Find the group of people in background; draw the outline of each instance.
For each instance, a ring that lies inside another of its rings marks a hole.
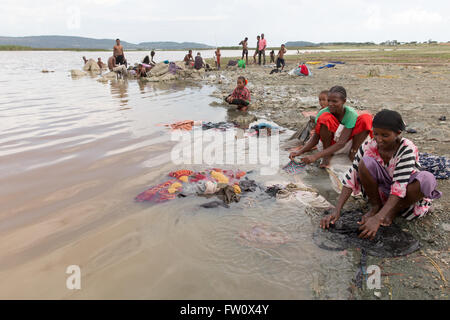
[[[258,63],[260,66],[262,61],[264,66],[266,64],[265,51],[267,47],[267,42],[263,34],[257,36],[257,43],[255,51],[253,56],[254,64],[256,64],[256,56],[258,56]],[[247,37],[238,44],[242,46],[242,55],[241,59],[245,58],[247,66],[248,64],[248,37]],[[261,58],[263,58],[263,62],[262,60]]]

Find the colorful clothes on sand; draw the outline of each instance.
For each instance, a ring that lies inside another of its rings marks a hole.
[[[450,175],[450,160],[442,156],[437,156],[426,153],[419,153],[419,159],[421,166],[422,170],[425,170],[432,173],[437,179],[449,179]]]

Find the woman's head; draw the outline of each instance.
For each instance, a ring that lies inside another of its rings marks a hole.
[[[328,107],[331,113],[335,113],[340,112],[343,110],[344,105],[346,101],[347,95],[345,88],[341,86],[333,86],[328,92]]]
[[[376,141],[378,146],[383,149],[393,146],[398,139],[401,132],[405,130],[405,124],[401,116],[398,112],[390,110],[384,109],[376,114],[373,120],[373,124],[374,138]]]
[[[241,89],[245,87],[248,82],[246,78],[242,76],[239,76],[237,80],[237,87]]]

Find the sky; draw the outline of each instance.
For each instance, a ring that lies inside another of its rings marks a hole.
[[[333,42],[381,42],[387,40],[410,41],[426,41],[430,39],[445,42],[450,41],[450,0],[281,0],[277,1],[223,0],[168,0],[164,1],[144,0],[61,0],[57,1],[43,0],[1,0],[0,20],[2,24],[0,36],[63,35],[113,39],[117,38],[134,43],[156,41],[197,42],[217,46],[235,46],[245,37],[249,37],[251,47],[256,44],[256,35],[264,33],[269,46],[276,46],[288,41]]]

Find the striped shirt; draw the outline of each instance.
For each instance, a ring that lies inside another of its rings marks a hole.
[[[368,156],[374,158],[379,164],[383,166],[391,177],[393,181],[390,194],[403,198],[406,196],[406,190],[411,175],[416,172],[420,171],[419,157],[417,147],[409,140],[405,138],[401,139],[400,146],[397,151],[387,164],[385,164],[379,153],[375,139],[371,139],[360,146],[353,162],[352,166],[347,173],[346,173],[342,182],[344,186],[352,188],[354,194],[361,192],[361,186],[358,175],[358,166],[363,156]]]
[[[364,155],[374,158],[379,164],[385,168],[392,180],[390,194],[403,198],[405,197],[409,180],[412,174],[420,171],[420,167],[418,151],[417,147],[408,139],[402,138],[399,149],[397,151],[387,164],[385,164],[379,153],[375,139],[371,139],[360,146],[351,167],[344,176],[342,181],[343,185],[352,189],[354,196],[361,192],[364,197],[366,197],[365,193],[360,182],[358,171],[359,164]],[[432,199],[427,198],[423,198],[403,212],[402,215],[408,220],[425,215],[430,208]],[[383,202],[387,201],[384,194],[380,193]]]

